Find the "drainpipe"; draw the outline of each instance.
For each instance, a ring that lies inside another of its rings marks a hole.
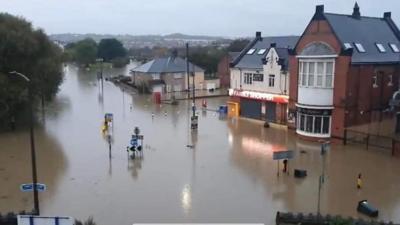
[[[240,80],[239,85],[240,83],[239,89],[242,90],[242,72],[241,68],[239,68],[240,74]]]

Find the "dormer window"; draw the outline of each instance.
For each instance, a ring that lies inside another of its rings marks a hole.
[[[393,52],[398,53],[400,52],[398,46],[395,44],[391,43],[389,44]]]
[[[257,50],[253,48],[249,50],[248,50],[247,54],[250,55],[252,54]]]
[[[375,44],[379,51],[382,53],[386,52],[386,50],[382,44],[378,43]]]
[[[349,43],[344,43],[345,49],[353,48],[351,47],[353,46]]]
[[[363,53],[365,53],[366,52],[362,44],[360,43],[354,43],[358,51],[358,52]]]
[[[266,51],[266,49],[261,49],[256,53],[259,55],[261,55],[265,53]]]

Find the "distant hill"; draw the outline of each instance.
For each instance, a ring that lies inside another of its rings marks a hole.
[[[99,34],[82,34],[65,33],[61,34],[54,34],[50,35],[50,40],[57,41],[63,44],[67,44],[72,42],[76,42],[82,40],[86,38],[91,38],[98,42],[102,39],[107,38],[115,38],[119,40],[123,43],[126,48],[145,47],[152,47],[156,46],[165,47],[176,47],[183,46],[187,41],[192,45],[201,46],[208,45],[213,43],[224,44],[229,44],[232,40],[222,37],[215,36],[195,35],[191,35],[176,33],[165,35],[131,35],[127,34],[121,35]]]

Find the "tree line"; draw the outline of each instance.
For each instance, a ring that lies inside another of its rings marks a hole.
[[[249,43],[249,39],[236,39],[231,42],[228,47],[221,47],[213,45],[207,46],[196,46],[190,47],[189,52],[189,61],[201,67],[205,70],[205,74],[209,76],[214,76],[216,73],[218,68],[218,64],[222,57],[231,52],[239,52]],[[178,48],[172,48],[160,47],[156,46],[152,48],[147,47],[141,48],[133,48],[129,49],[128,54],[137,60],[144,62],[148,61],[156,57],[162,57],[172,55],[174,51],[179,57],[186,58],[186,50],[184,47]]]
[[[0,127],[3,127],[20,112],[24,109],[28,100],[28,86],[30,86],[35,101],[40,100],[43,102],[52,98],[57,92],[63,78],[62,55],[62,50],[50,40],[43,30],[33,28],[31,23],[20,17],[16,17],[6,13],[0,13]],[[30,79],[30,82],[25,82],[22,78],[10,73],[12,71],[16,71],[25,75]]]
[[[65,45],[64,57],[64,61],[68,61],[75,62],[82,66],[87,67],[96,62],[96,59],[100,58],[107,62],[112,63],[114,67],[121,67],[126,65],[129,61],[127,54],[127,50],[124,48],[122,43],[115,38],[103,39],[97,44],[93,39],[89,38]]]

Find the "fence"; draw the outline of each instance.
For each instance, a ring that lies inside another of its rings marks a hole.
[[[400,140],[395,137],[391,136],[385,136],[373,134],[355,130],[347,129],[345,129],[343,143],[344,145],[353,143],[358,144],[365,145],[367,150],[370,147],[374,147],[378,149],[380,149],[394,156],[400,156]]]

